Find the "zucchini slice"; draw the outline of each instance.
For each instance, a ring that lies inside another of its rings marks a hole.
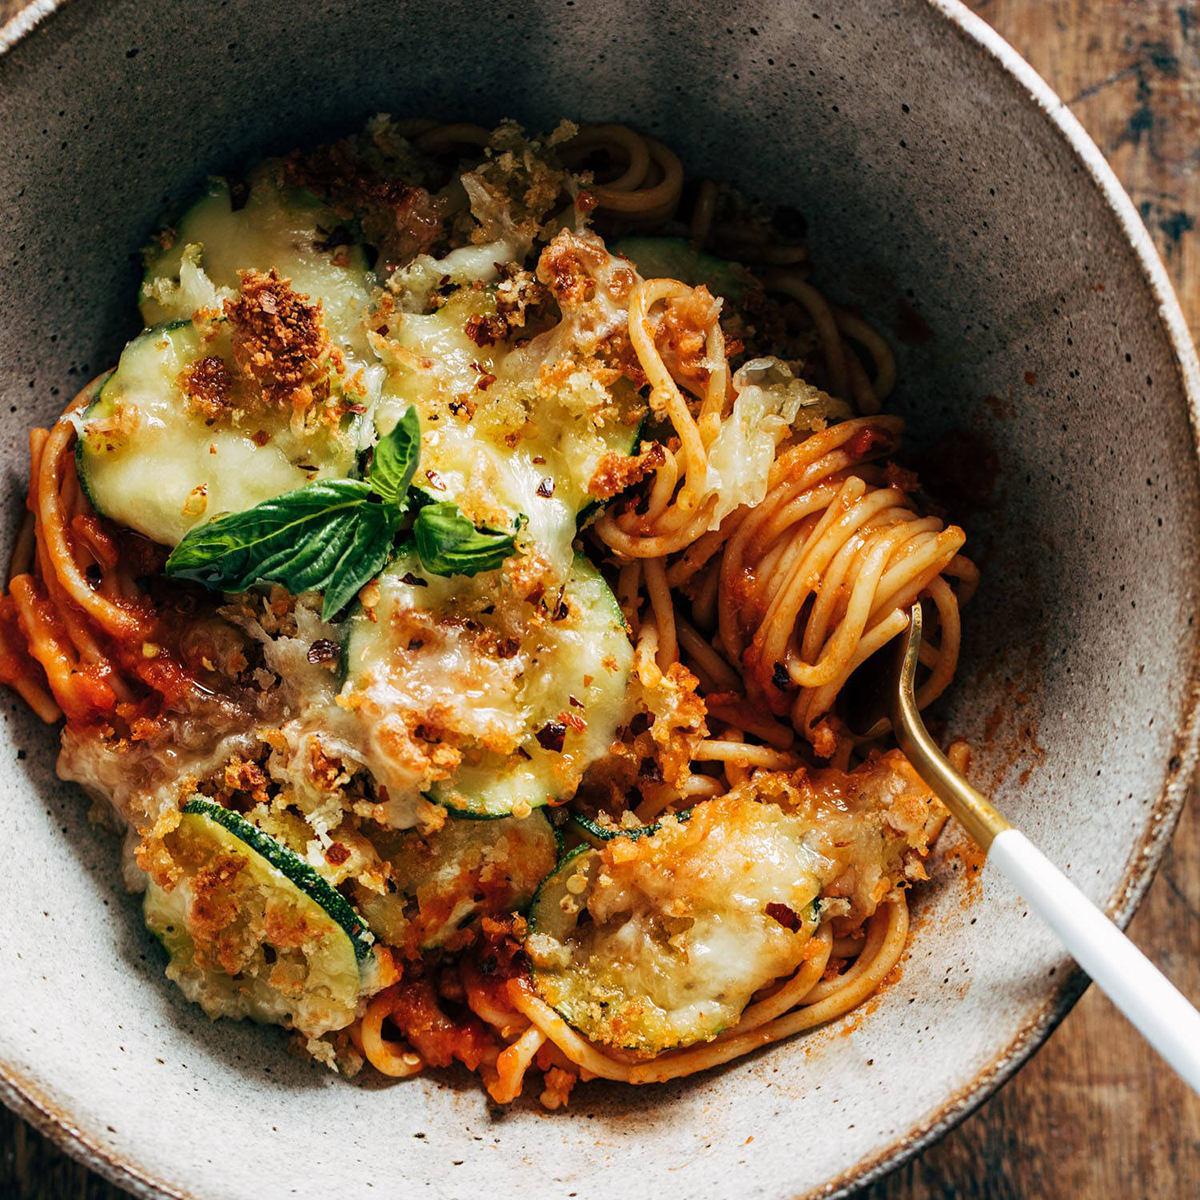
[[[535,602],[518,598],[501,571],[445,578],[424,573],[416,557],[401,554],[380,577],[378,603],[351,616],[344,651],[346,678],[341,702],[353,706],[367,733],[369,766],[393,801],[424,795],[443,806],[476,816],[495,818],[573,796],[585,769],[607,750],[618,727],[628,716],[627,683],[634,656],[618,604],[599,572],[579,556],[562,591]]]
[[[479,915],[500,916],[526,909],[542,879],[553,870],[559,851],[558,833],[544,809],[523,818],[510,817],[491,820],[461,819],[451,815],[437,832],[387,830],[373,838],[377,849],[390,866],[394,890],[383,896],[359,887],[355,899],[377,938],[403,950],[409,955],[440,948],[458,949],[464,932]]]
[[[662,827],[661,822],[645,825],[627,827],[602,822],[579,813],[571,812],[568,817],[568,822],[588,843],[597,848],[603,848],[604,843],[622,837],[634,840],[655,835]],[[680,822],[687,821],[694,810],[690,808],[673,814],[674,819]]]
[[[515,360],[514,337],[479,344],[467,330],[497,315],[495,287],[460,287],[433,313],[394,313],[389,373],[377,411],[378,432],[387,433],[411,404],[415,406],[422,423],[422,457],[415,482],[438,500],[453,500],[476,525],[509,529],[520,516],[525,526],[522,539],[548,554],[561,582],[570,567],[578,524],[596,503],[588,488],[607,454],[622,459],[637,451],[644,403],[627,379],[606,386],[583,369],[543,372],[535,381],[510,378],[508,367]]]
[[[178,826],[162,839],[170,868],[158,877],[175,880],[170,888],[150,879],[144,901],[144,919],[170,956],[167,974],[192,1002],[199,1003],[210,1017],[226,1016],[294,1026],[312,1038],[349,1023],[374,969],[373,941],[364,921],[344,897],[294,853],[236,813],[201,797],[186,802]]]
[[[671,278],[693,287],[704,284],[713,295],[736,301],[752,282],[751,274],[743,265],[694,248],[684,238],[662,237],[627,237],[610,244],[610,251],[632,260],[643,279]]]
[[[611,838],[600,849],[585,845],[568,855],[540,887],[531,909],[526,947],[537,992],[578,1030],[595,1043],[650,1056],[712,1038],[735,1022],[756,991],[799,968],[805,946],[818,923],[817,897],[833,865],[807,843],[810,823],[776,805],[731,794],[696,806],[688,822],[666,817],[652,836]]]
[[[197,308],[216,307],[239,288],[239,270],[276,271],[297,291],[320,303],[331,340],[361,364],[374,363],[363,318],[370,306],[374,280],[356,232],[309,191],[284,183],[281,164],[268,161],[250,175],[244,204],[235,210],[229,183],[215,178],[169,233],[170,244],[149,256],[138,300],[146,326],[192,318]]]
[[[243,424],[226,417],[214,420],[190,399],[205,369],[226,370],[232,355],[225,335],[208,342],[189,319],[147,330],[127,345],[115,370],[91,405],[78,417],[77,468],[80,481],[96,510],[164,545],[175,546],[192,526],[225,511],[240,511],[318,478],[345,478],[355,469],[359,418],[350,415],[339,428],[323,427],[298,435],[290,426],[287,412],[262,412]]]

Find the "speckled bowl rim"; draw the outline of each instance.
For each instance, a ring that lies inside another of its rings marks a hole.
[[[1004,38],[957,0],[925,0],[956,34],[986,53],[1018,83],[1026,98],[1050,121],[1097,186],[1132,247],[1167,332],[1187,402],[1193,449],[1200,458],[1200,362],[1183,312],[1162,261],[1138,212],[1102,153],[1063,100]],[[1059,1025],[1086,989],[1089,978],[1076,966],[1054,986],[1038,1011],[999,1054],[966,1085],[946,1099],[937,1112],[883,1150],[795,1200],[838,1200],[888,1173],[952,1130],[1003,1085]],[[1184,807],[1200,753],[1200,643],[1194,646],[1183,721],[1176,734],[1164,786],[1150,812],[1148,833],[1131,855],[1124,878],[1103,908],[1124,929],[1151,883]],[[135,1162],[100,1146],[75,1124],[70,1114],[49,1100],[37,1083],[0,1061],[0,1100],[86,1167],[144,1200],[202,1200],[154,1176]],[[0,29],[1,56],[68,4],[70,0],[36,0]]]

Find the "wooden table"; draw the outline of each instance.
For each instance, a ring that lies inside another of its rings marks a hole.
[[[860,1200],[949,1200],[958,1196],[988,1200],[1092,1200],[1099,1197],[1187,1200],[1200,1196],[1200,1103],[1129,1029],[1105,998],[1092,988],[1028,1066],[963,1125],[912,1162],[862,1193]],[[1066,100],[1108,157],[1145,219],[1170,272],[1193,328],[1200,328],[1200,237],[1193,227],[1200,207],[1200,0],[974,0],[973,7],[1019,50]],[[1200,1000],[1200,806],[1193,797],[1151,890],[1130,928],[1135,940],[1191,998]],[[91,1174],[0,1107],[0,1197],[22,1200],[119,1200],[126,1194]],[[20,10],[24,0],[0,0],[0,19]]]

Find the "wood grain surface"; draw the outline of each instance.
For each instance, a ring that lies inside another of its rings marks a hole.
[[[859,1200],[1091,1200],[1098,1197],[1192,1200],[1200,1195],[1200,1101],[1159,1062],[1102,995],[1092,988],[1038,1054],[1005,1088],[951,1134],[898,1171],[861,1192]],[[1200,324],[1200,171],[1200,2],[1192,0],[975,0],[972,6],[1020,51],[1065,99],[1108,157],[1145,219],[1170,272],[1194,331]],[[1130,928],[1134,939],[1191,998],[1200,1002],[1200,810],[1194,796],[1150,891]],[[13,1200],[120,1200],[126,1194],[91,1174],[0,1107],[0,1199]],[[22,0],[0,0],[0,20],[20,10]]]

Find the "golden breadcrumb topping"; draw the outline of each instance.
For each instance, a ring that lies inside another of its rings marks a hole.
[[[233,358],[240,374],[255,382],[268,406],[291,411],[303,420],[311,411],[327,422],[340,420],[341,412],[331,405],[331,376],[345,372],[342,357],[329,341],[320,304],[297,292],[273,268],[267,273],[252,270],[239,272],[241,283],[239,296],[224,302],[224,311],[232,330]]]

